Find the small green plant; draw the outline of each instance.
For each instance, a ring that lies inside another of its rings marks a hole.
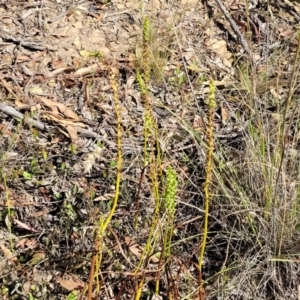
[[[30,291],[28,294],[28,300],[34,300],[34,297]]]
[[[202,283],[202,268],[204,257],[207,237],[208,235],[208,227],[209,207],[212,196],[211,189],[210,191],[211,185],[211,180],[213,169],[213,161],[214,141],[213,126],[214,126],[213,122],[214,112],[216,108],[215,95],[215,86],[212,78],[210,81],[210,88],[208,106],[209,104],[208,120],[207,133],[206,131],[207,141],[206,169],[204,188],[205,208],[203,236],[198,263],[199,271],[199,299],[202,299],[201,293]]]
[[[74,211],[73,207],[71,203],[67,201],[66,203],[65,201],[64,208],[64,209],[68,217],[72,220],[74,220],[77,216],[75,212]]]
[[[187,81],[187,77],[185,72],[181,71],[179,67],[177,67],[175,71],[175,72],[174,76],[170,77],[169,81],[171,81],[169,82],[175,86],[180,86]]]
[[[62,162],[60,166],[61,171],[62,170],[66,170],[67,166],[68,165],[64,162]]]
[[[89,53],[89,56],[92,57],[99,58],[97,59],[102,60],[104,58],[104,54],[100,51],[97,51]]]
[[[24,178],[29,180],[33,179],[33,175],[32,174],[25,171],[23,171],[23,174],[22,174]]]
[[[46,149],[42,149],[42,154],[44,161],[47,161],[48,155],[48,153]]]
[[[116,167],[117,163],[117,162],[113,160],[113,161],[110,162],[110,169],[112,169]]]
[[[66,299],[67,300],[77,300],[78,298],[79,292],[76,290],[73,291],[69,294],[68,295]]]
[[[74,143],[71,143],[69,147],[69,150],[72,155],[75,155],[77,153],[76,146]]]

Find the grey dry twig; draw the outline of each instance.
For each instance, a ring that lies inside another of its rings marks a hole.
[[[252,56],[252,53],[248,44],[244,37],[240,31],[234,20],[233,20],[231,16],[223,4],[220,0],[215,0],[215,1],[217,5],[224,15],[227,20],[230,24],[233,30],[237,36],[239,38],[242,45],[248,54]]]
[[[0,110],[8,114],[23,120],[24,119],[24,115],[12,107],[0,104]],[[34,120],[31,118],[29,118],[26,120],[38,129],[41,130],[47,130],[46,125],[39,121]]]
[[[23,120],[24,118],[24,114],[21,113],[12,107],[1,104],[0,105],[0,110],[10,115],[18,118]],[[48,126],[46,125],[42,122],[35,120],[31,118],[27,118],[26,121],[30,124],[38,129],[43,131],[48,130]],[[85,137],[98,138],[100,137],[100,135],[93,131],[89,129],[86,129],[78,127],[77,130],[80,133]]]

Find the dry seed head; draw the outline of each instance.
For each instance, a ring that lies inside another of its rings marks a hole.
[[[95,165],[96,161],[100,159],[102,150],[100,147],[96,147],[96,148],[93,152],[89,153],[84,161],[83,165],[84,169],[84,173],[86,174],[91,172],[93,166]]]

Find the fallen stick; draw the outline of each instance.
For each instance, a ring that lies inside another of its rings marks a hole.
[[[242,34],[239,29],[235,22],[225,7],[220,0],[215,0],[215,1],[219,8],[222,12],[227,20],[230,24],[233,30],[239,39],[242,45],[248,54],[252,56],[252,52],[249,47],[247,42]]]
[[[53,47],[46,45],[36,44],[38,43],[28,41],[24,41],[20,38],[18,38],[8,35],[3,35],[3,33],[0,37],[6,42],[11,42],[15,44],[20,45],[24,47],[30,48],[34,50],[43,50],[56,51],[57,49]]]
[[[21,113],[12,107],[0,104],[0,110],[8,114],[9,115],[16,117],[22,120],[24,119],[24,114]],[[49,129],[49,127],[45,124],[43,122],[37,121],[31,118],[26,118],[27,123],[28,123],[33,126],[40,130],[44,131]],[[84,136],[89,137],[95,138],[99,138],[101,136],[95,132],[91,130],[78,127],[76,127],[76,130]]]
[[[15,109],[12,107],[0,104],[0,110],[8,114],[18,118],[22,120],[24,119],[24,114],[23,114],[19,112]],[[43,131],[47,129],[47,126],[43,123],[39,121],[37,121],[31,118],[28,118],[27,121],[29,123],[38,129]]]

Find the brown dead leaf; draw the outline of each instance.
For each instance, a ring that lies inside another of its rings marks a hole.
[[[138,244],[131,240],[132,239],[128,236],[125,237],[125,242],[126,244],[129,248],[130,252],[134,255],[139,258],[140,257],[143,250],[143,247],[139,246]],[[159,259],[156,254],[155,254],[150,257],[150,261],[154,263],[158,263],[159,261]]]
[[[26,62],[31,60],[32,59],[28,56],[24,55],[19,55],[18,57],[17,55],[16,62],[19,63]]]
[[[73,60],[73,64],[77,69],[82,68],[82,67],[84,63],[83,61],[78,58],[74,57]]]
[[[42,50],[44,51],[36,52],[35,53],[31,55],[32,60],[36,60],[35,61],[39,59],[45,54],[46,54],[48,50]]]
[[[230,115],[228,110],[225,106],[223,102],[221,104],[221,112],[222,122],[225,122],[229,119]]]
[[[270,90],[271,94],[273,95],[276,100],[281,100],[282,98],[282,97],[278,91],[276,87],[271,87]]]
[[[53,101],[43,97],[39,97],[40,100],[47,106],[51,108],[51,107],[56,106],[61,113],[65,116],[69,118],[74,120],[75,121],[82,121],[80,117],[74,112],[69,108],[63,104],[55,101]]]
[[[111,71],[114,73],[112,74],[119,75],[120,73],[120,72],[118,68],[112,66],[111,69]]]
[[[63,117],[58,110],[59,109],[55,106],[50,106],[50,105],[47,107],[51,109],[51,113],[50,111],[47,111],[47,114],[50,114],[57,117],[58,118],[62,118],[63,120]]]
[[[205,123],[202,117],[198,115],[196,115],[193,123],[193,128],[197,130],[202,129],[206,128],[205,127]]]
[[[227,50],[227,44],[225,40],[220,40],[214,39],[210,41],[210,46],[211,50],[218,54],[224,54]]]
[[[36,74],[28,68],[25,64],[20,64],[21,67],[23,72],[25,72],[23,73],[29,76],[33,76]]]
[[[42,231],[33,228],[22,222],[17,219],[13,219],[14,223],[15,224],[19,227],[32,232],[39,233]]]
[[[130,252],[134,255],[139,258],[141,255],[143,249],[136,243],[132,243],[134,244],[130,244],[129,247]]]
[[[107,193],[105,194],[100,196],[95,198],[96,199],[93,199],[94,202],[101,201],[106,201],[111,200],[114,196],[115,198],[115,194],[113,193]]]
[[[223,39],[209,38],[205,43],[205,44],[210,50],[210,51],[214,52],[217,56],[222,62],[225,66],[230,67],[231,67],[233,61],[232,59],[232,55],[227,49],[227,42]]]
[[[279,36],[286,37],[284,38],[292,36],[293,32],[293,30],[291,29],[289,29],[282,31],[282,29],[279,29]]]
[[[71,125],[69,125],[65,126],[65,127],[72,141],[76,141],[78,138],[77,131],[75,127]]]
[[[5,257],[12,263],[16,263],[17,262],[17,258],[15,257],[14,256],[12,252],[6,247],[4,245],[0,245],[0,248]]]
[[[54,59],[54,57],[51,61],[51,66],[52,64],[53,69],[58,69],[65,68],[67,67],[65,63],[61,60],[63,59]]]
[[[33,214],[36,218],[39,217],[46,215],[48,215],[50,211],[49,209],[45,209],[45,210],[40,211]]]
[[[129,76],[126,83],[126,87],[127,89],[131,89],[133,85],[134,81],[135,83],[136,77],[137,76],[132,75],[130,76]]]
[[[143,250],[143,248],[138,245],[138,244],[133,241],[132,241],[130,237],[126,236],[125,238],[125,242],[129,248],[130,252],[134,255],[139,258],[140,257]]]
[[[137,59],[135,54],[134,53],[130,53],[128,57],[128,63],[130,67],[134,67],[136,63],[136,61]]]
[[[203,286],[200,287],[200,292],[199,292],[200,294],[200,298],[201,300],[205,300],[206,299],[206,295],[205,290]]]
[[[23,249],[28,248],[33,249],[37,247],[37,243],[35,239],[23,238],[16,244],[16,248],[20,248]]]
[[[155,254],[150,257],[150,261],[153,263],[159,263],[160,260],[158,256],[156,255],[158,254]]]
[[[41,187],[39,190],[40,192],[43,196],[46,201],[50,202],[51,198],[48,191],[45,187]]]
[[[3,79],[1,77],[0,80],[3,86],[7,91],[13,95],[13,96],[18,97],[17,95],[10,86],[10,84]]]
[[[26,296],[28,295],[30,291],[32,286],[32,282],[30,280],[26,281],[25,283],[23,283],[22,287],[22,291]]]
[[[77,84],[77,82],[71,78],[66,78],[64,81],[64,83],[65,87],[69,89],[70,88],[71,88]]]
[[[104,17],[104,13],[102,11],[97,18],[96,21],[97,22],[101,21]]]
[[[191,60],[192,59],[194,55],[194,51],[193,48],[188,48],[183,52],[183,56],[187,62]]]
[[[71,291],[85,287],[84,286],[84,284],[78,279],[75,280],[71,279],[66,280],[61,278],[62,277],[57,277],[57,280],[62,287],[63,288],[69,291]]]
[[[11,132],[8,126],[2,123],[1,125],[0,123],[0,134],[7,137],[11,135]]]
[[[200,1],[197,0],[181,0],[181,4],[184,5],[190,4],[195,5]]]
[[[44,92],[42,88],[38,86],[33,86],[29,91],[30,94],[33,95],[42,95]]]
[[[130,245],[131,239],[129,236],[125,236],[125,242],[128,247],[129,243]]]
[[[47,116],[51,119],[57,122],[62,125],[73,125],[79,127],[85,128],[87,126],[84,123],[80,122],[75,122],[72,120],[66,120],[64,119],[52,112],[47,112],[47,114],[43,116]]]
[[[25,103],[21,102],[19,98],[18,97],[15,101],[15,105],[19,108],[21,108],[27,106]]]
[[[81,237],[79,233],[74,231],[71,235],[70,238],[73,242],[77,240]]]

